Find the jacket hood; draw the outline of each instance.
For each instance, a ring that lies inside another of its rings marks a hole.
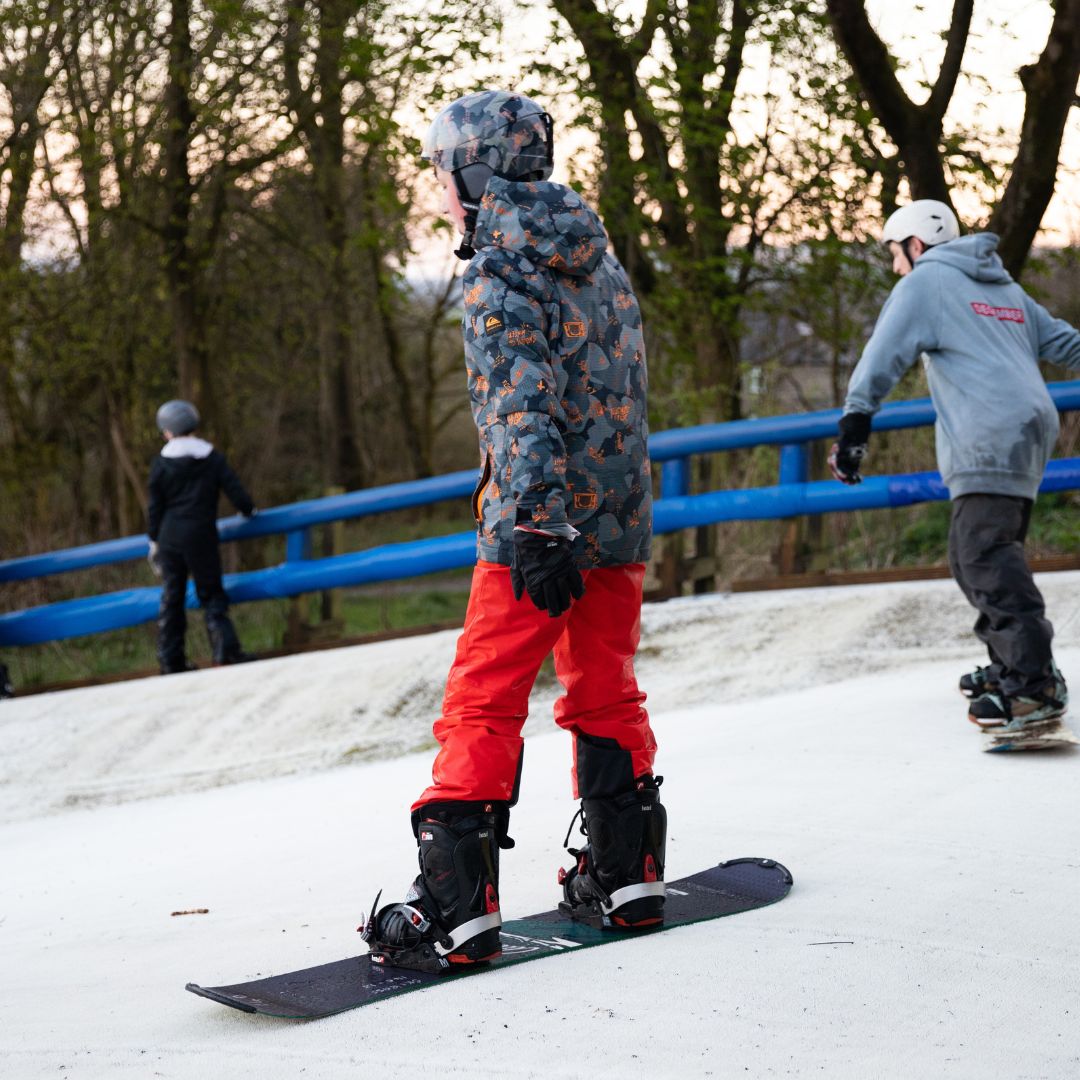
[[[916,261],[915,268],[933,262],[944,264],[959,270],[976,281],[994,284],[1009,284],[1013,280],[1005,268],[997,252],[998,236],[992,233],[978,233],[968,235],[931,248]]]
[[[170,459],[190,458],[201,459],[208,457],[213,450],[212,444],[196,436],[187,435],[175,437],[167,442],[160,452],[163,458]]]
[[[474,244],[477,251],[493,246],[520,254],[534,264],[542,265],[568,275],[587,276],[595,270],[607,250],[608,238],[599,217],[573,190],[563,185],[549,182],[511,182],[494,176],[488,183],[477,217]]]

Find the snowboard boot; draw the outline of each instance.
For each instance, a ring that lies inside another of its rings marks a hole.
[[[209,599],[204,608],[205,623],[214,666],[222,666],[246,661],[253,658],[243,652],[233,623],[228,614],[227,600],[223,595]]]
[[[174,661],[167,664],[163,663],[160,667],[160,674],[167,675],[179,673],[185,673],[198,670],[197,665],[189,661],[183,660],[178,662]]]
[[[252,662],[259,658],[255,655],[240,650],[232,654],[226,655],[223,659],[214,661],[214,667],[227,666]]]
[[[362,932],[374,962],[439,974],[501,957],[500,927],[502,922],[498,896],[498,846],[513,846],[504,833],[509,814],[505,804],[478,802],[429,803],[414,814],[420,872],[402,902],[378,908],[378,895]]]
[[[972,672],[961,676],[959,683],[960,691],[970,699],[974,699],[985,693],[995,692],[999,689],[1001,672],[1000,665],[993,663],[985,667],[979,666]]]
[[[577,862],[570,870],[560,869],[559,880],[565,897],[558,907],[566,915],[599,928],[650,929],[663,923],[665,895],[664,872],[666,841],[666,811],[659,801],[659,788],[663,777],[639,776],[633,789],[610,797],[583,799],[579,813],[582,820],[581,831],[589,840],[582,849],[569,848],[569,830],[564,845]]]
[[[982,694],[973,701],[969,710],[969,719],[984,729],[996,731],[1018,731],[1037,725],[1044,725],[1052,721],[1057,722],[1066,711],[1068,702],[1068,691],[1064,680],[1056,666],[1052,663],[1050,676],[1034,689],[1027,689],[1013,695],[1007,694],[1000,689]]]

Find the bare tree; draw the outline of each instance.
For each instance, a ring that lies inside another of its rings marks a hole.
[[[57,0],[27,0],[7,5],[0,17],[0,89],[6,99],[0,103],[7,129],[0,146],[0,326],[0,399],[16,437],[27,437],[29,419],[13,380],[13,356],[16,315],[14,298],[21,275],[28,200],[37,164],[37,156],[46,126],[40,109],[56,71],[54,48],[61,25],[61,3]]]
[[[908,179],[913,196],[951,202],[943,150],[943,124],[961,69],[973,12],[973,0],[954,0],[943,62],[926,101],[916,105],[902,88],[896,75],[897,61],[869,21],[865,0],[825,0],[836,38],[881,126],[897,148],[900,169]],[[1080,77],[1080,0],[1053,0],[1054,16],[1047,43],[1038,61],[1018,72],[1027,98],[1025,117],[1004,193],[991,215],[990,227],[1001,235],[1000,253],[1009,271],[1019,276],[1054,190],[1060,146],[1069,109],[1076,103],[1077,82]]]

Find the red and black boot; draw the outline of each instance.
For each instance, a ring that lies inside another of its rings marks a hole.
[[[583,848],[569,848],[569,832],[566,845],[577,862],[568,870],[560,870],[559,880],[565,894],[559,910],[575,919],[602,928],[630,930],[655,928],[663,923],[665,898],[664,869],[666,842],[666,811],[658,799],[662,778],[648,775],[637,778],[632,789],[612,796],[581,800],[581,831],[589,840]]]
[[[501,957],[500,927],[502,922],[498,894],[499,847],[513,845],[504,834],[509,813],[504,804],[477,802],[449,802],[426,805],[414,813],[414,826],[419,846],[420,873],[409,889],[404,901],[378,908],[378,895],[361,935],[369,944],[373,962],[437,973],[443,973]]]

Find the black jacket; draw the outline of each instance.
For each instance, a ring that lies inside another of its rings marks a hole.
[[[163,547],[181,550],[190,544],[217,538],[216,523],[219,492],[223,491],[241,514],[248,516],[255,510],[252,499],[221,453],[212,449],[206,457],[167,457],[160,455],[153,462],[149,482],[148,537]]]

